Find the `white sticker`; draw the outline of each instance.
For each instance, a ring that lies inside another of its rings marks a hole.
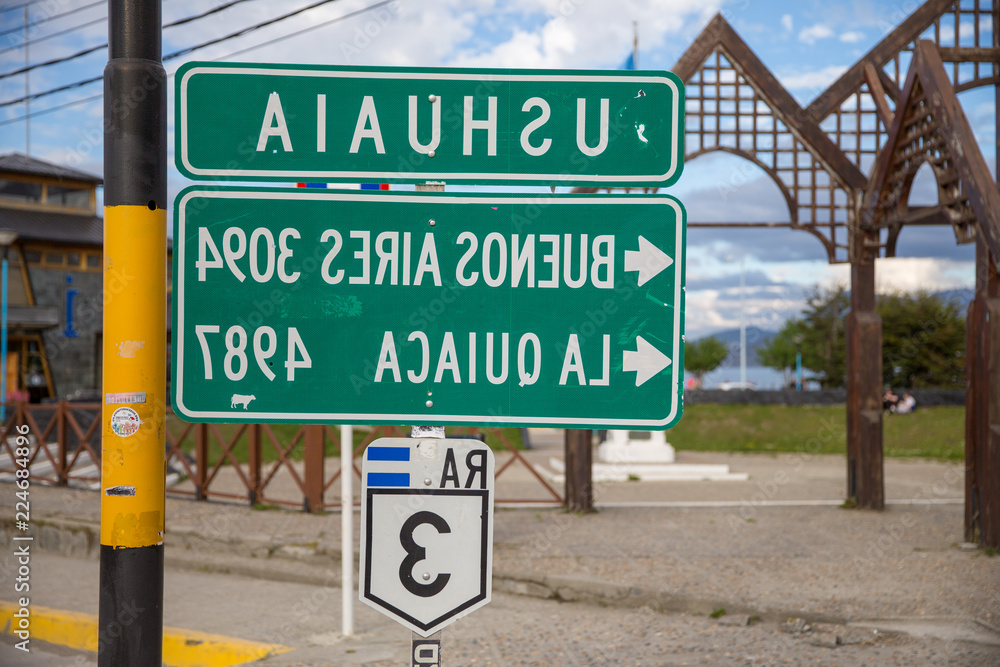
[[[131,408],[125,407],[120,407],[115,410],[111,417],[111,427],[113,432],[120,437],[129,437],[136,433],[141,425],[141,421],[136,411]]]
[[[108,405],[117,404],[140,403],[146,403],[146,392],[122,392],[118,393],[106,393],[106,402]]]

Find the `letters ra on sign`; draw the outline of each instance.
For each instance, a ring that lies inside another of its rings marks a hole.
[[[683,165],[684,85],[673,73],[631,71],[350,68],[298,65],[192,63],[182,66],[176,75],[176,164],[180,171],[194,180],[423,182],[429,180],[479,183],[650,186],[669,186],[679,178]]]
[[[493,452],[481,442],[473,439],[427,439],[381,438],[365,449],[362,468],[361,546],[359,596],[362,601],[425,638],[491,601],[493,511],[495,466]]]

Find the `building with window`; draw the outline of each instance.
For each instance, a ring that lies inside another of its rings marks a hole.
[[[38,401],[47,398],[98,397],[101,383],[103,304],[114,296],[114,289],[103,290],[103,222],[97,213],[97,187],[103,183],[100,177],[15,153],[0,155],[0,229],[15,232],[17,237],[6,250],[9,260],[8,299],[9,305],[7,383],[9,399]]]

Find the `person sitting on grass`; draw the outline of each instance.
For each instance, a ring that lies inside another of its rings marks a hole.
[[[916,402],[911,392],[907,391],[902,399],[897,404],[894,411],[898,414],[908,414],[912,412],[916,409]]]
[[[897,405],[900,399],[893,391],[891,387],[887,387],[884,395],[883,396],[883,410],[887,411],[894,412]]]

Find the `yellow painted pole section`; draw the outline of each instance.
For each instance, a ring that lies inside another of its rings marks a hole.
[[[169,627],[164,629],[163,646],[163,663],[171,667],[226,667],[243,664],[294,650],[285,645],[264,643],[195,631]],[[96,615],[54,609],[33,605],[30,608],[30,626],[31,638],[79,650],[98,652],[98,619]],[[0,601],[0,630],[10,635],[18,619],[13,615],[20,609],[15,603]]]
[[[101,544],[118,548],[132,548],[154,546],[163,542],[165,498],[166,315],[166,211],[142,206],[105,206],[104,229],[104,289],[102,455]]]

